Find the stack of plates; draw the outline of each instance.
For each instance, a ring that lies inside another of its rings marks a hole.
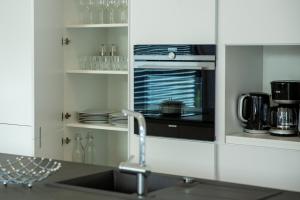
[[[78,120],[80,123],[95,124],[104,124],[108,123],[108,119],[109,115],[110,112],[105,111],[89,110],[85,110],[87,111],[79,112],[78,113]]]
[[[110,124],[120,127],[127,127],[128,123],[128,118],[121,113],[112,113],[110,114],[109,115],[109,120]]]

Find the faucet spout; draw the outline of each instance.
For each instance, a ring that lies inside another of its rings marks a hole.
[[[141,113],[135,112],[128,110],[122,110],[123,114],[126,116],[132,116],[138,121],[139,133],[139,163],[141,166],[145,166],[145,153],[146,141],[145,143],[146,137],[146,124],[144,116]]]
[[[128,110],[122,110],[123,114],[126,116],[132,116],[137,120],[139,129],[139,164],[130,163],[128,162],[124,162],[120,163],[119,168],[119,170],[124,172],[137,174],[137,192],[138,196],[144,196],[146,193],[146,188],[145,183],[147,174],[151,173],[150,172],[150,171],[146,169],[145,153],[146,139],[146,124],[144,116],[140,113]]]

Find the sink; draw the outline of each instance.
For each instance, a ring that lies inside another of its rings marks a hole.
[[[137,188],[136,187],[137,182],[135,174],[128,174],[122,173],[117,170],[112,170],[99,173],[81,177],[76,178],[62,181],[58,182],[59,185],[64,185],[85,188],[115,192],[121,193],[130,194],[136,193]],[[146,186],[148,193],[159,190],[165,188],[177,185],[182,183],[182,179],[168,175],[163,175],[155,173],[151,173],[147,178],[147,186]]]

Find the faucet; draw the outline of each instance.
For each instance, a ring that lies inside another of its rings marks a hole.
[[[146,176],[151,172],[146,168],[145,155],[145,149],[146,129],[146,124],[144,116],[141,113],[135,112],[128,110],[122,110],[122,113],[126,116],[133,116],[138,121],[139,133],[139,163],[133,163],[129,162],[130,160],[126,162],[121,162],[119,165],[119,169],[121,172],[137,174],[137,192],[138,196],[143,197],[146,193]]]

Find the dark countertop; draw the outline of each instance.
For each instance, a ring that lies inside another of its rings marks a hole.
[[[139,199],[136,195],[114,194],[107,192],[88,189],[75,189],[53,185],[54,182],[106,171],[113,169],[110,167],[98,166],[67,162],[62,162],[62,167],[58,172],[42,182],[34,184],[32,190],[19,185],[10,185],[6,188],[0,186],[0,199],[11,200],[21,199],[24,200],[65,200],[69,199],[76,200],[97,200],[132,200]],[[149,193],[146,199],[161,200],[240,200],[300,200],[300,193],[284,191],[273,189],[242,185],[209,180],[197,179],[198,183],[185,186],[177,186],[164,189]],[[8,158],[14,158],[14,156],[0,154],[0,162]]]

